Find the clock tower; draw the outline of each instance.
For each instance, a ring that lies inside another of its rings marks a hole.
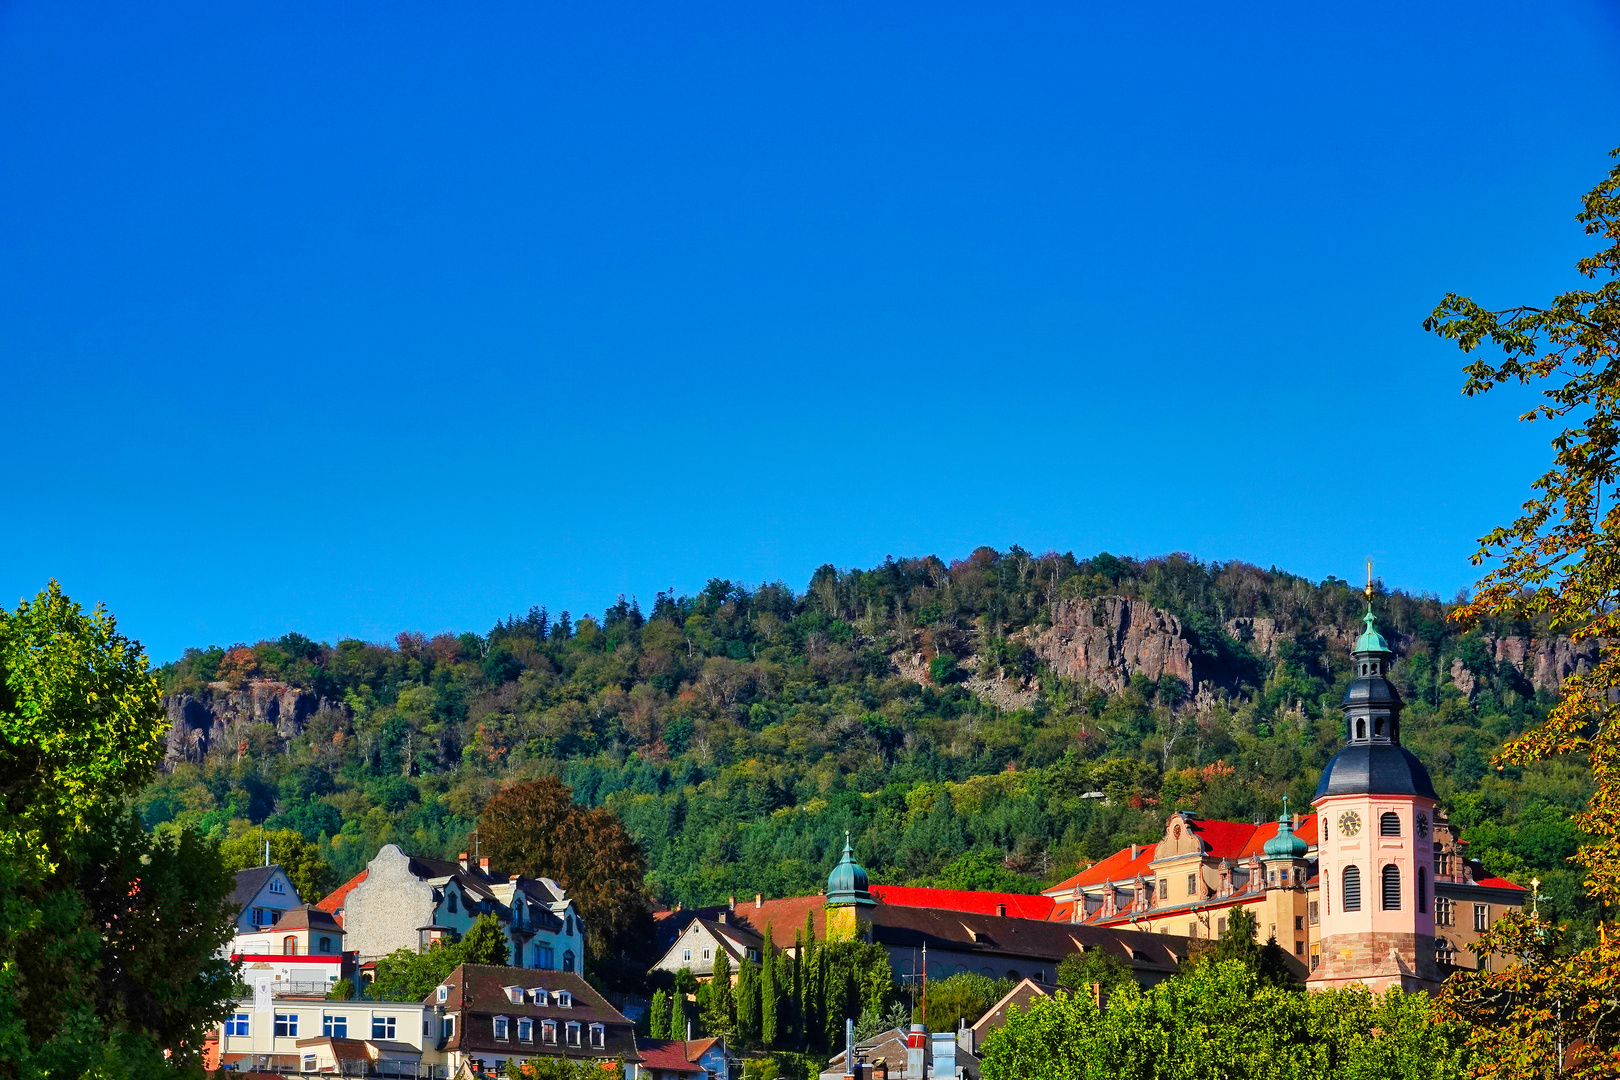
[[[1401,698],[1387,676],[1392,653],[1368,608],[1364,632],[1353,646],[1354,678],[1345,697],[1346,744],[1326,767],[1312,801],[1319,817],[1318,859],[1320,915],[1320,962],[1308,979],[1308,986],[1324,989],[1360,981],[1376,993],[1397,985],[1407,991],[1437,989],[1440,978],[1436,960],[1432,889],[1433,823],[1437,798],[1425,767],[1400,742]]]

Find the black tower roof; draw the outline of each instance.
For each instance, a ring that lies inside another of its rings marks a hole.
[[[1358,638],[1353,655],[1357,673],[1344,698],[1347,745],[1336,754],[1323,773],[1313,800],[1333,795],[1358,794],[1406,795],[1438,799],[1424,764],[1400,744],[1399,725],[1403,703],[1395,687],[1386,676],[1393,654],[1383,636],[1377,632],[1370,607],[1365,617],[1366,631]]]

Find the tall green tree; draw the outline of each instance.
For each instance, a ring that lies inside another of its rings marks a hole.
[[[670,994],[662,988],[655,991],[650,1004],[648,1017],[649,1021],[648,1034],[651,1039],[671,1039],[670,1030],[671,1013],[670,1006]]]
[[[1596,790],[1575,823],[1588,838],[1574,857],[1586,869],[1585,890],[1605,911],[1595,943],[1558,954],[1534,946],[1551,933],[1550,927],[1513,927],[1484,945],[1522,948],[1535,977],[1512,966],[1462,973],[1446,982],[1445,1002],[1473,1025],[1473,1042],[1482,1052],[1482,1076],[1511,1080],[1544,1076],[1552,1061],[1575,1076],[1613,1076],[1620,1042],[1620,921],[1620,715],[1620,463],[1620,169],[1618,164],[1585,197],[1577,219],[1603,246],[1576,263],[1576,272],[1597,286],[1561,292],[1546,305],[1489,309],[1467,297],[1448,293],[1424,324],[1468,353],[1489,342],[1502,356],[1469,363],[1464,393],[1472,397],[1512,383],[1540,386],[1542,401],[1520,419],[1553,424],[1551,467],[1532,484],[1533,494],[1514,521],[1482,536],[1473,563],[1489,566],[1472,599],[1452,614],[1463,625],[1490,618],[1535,621],[1597,647],[1598,661],[1589,672],[1570,674],[1544,724],[1505,744],[1498,764],[1522,765],[1577,754],[1589,763]]]
[[[505,935],[496,916],[486,914],[479,916],[460,941],[437,940],[425,952],[404,947],[378,959],[375,978],[368,990],[368,996],[376,1000],[410,1002],[423,1000],[461,964],[470,963],[507,966],[509,956]]]
[[[75,1076],[95,1072],[111,1076],[154,1076],[168,1070],[199,1073],[202,1035],[224,1015],[232,990],[229,964],[217,955],[233,930],[226,900],[231,884],[215,849],[185,828],[155,838],[127,811],[128,799],[156,771],[166,726],[157,686],[139,644],[118,633],[112,616],[100,608],[88,615],[52,582],[36,598],[0,615],[0,1002],[0,1077]]]
[[[1301,989],[1301,985],[1290,968],[1286,955],[1273,936],[1263,945],[1257,940],[1258,924],[1255,916],[1251,910],[1240,905],[1230,909],[1227,925],[1220,935],[1214,947],[1201,958],[1203,962],[1215,963],[1230,961],[1241,963],[1255,973],[1264,984]]]
[[[723,947],[716,948],[712,977],[705,988],[706,992],[701,1018],[705,1034],[709,1036],[725,1036],[729,1039],[735,1039],[737,1034],[737,1017],[736,998],[729,955]]]
[[[737,1040],[741,1046],[753,1046],[760,1042],[761,975],[759,966],[750,959],[744,958],[739,967],[735,999]]]
[[[760,1043],[767,1049],[774,1048],[778,1035],[780,980],[780,967],[773,941],[772,928],[767,924],[763,943],[761,977]]]

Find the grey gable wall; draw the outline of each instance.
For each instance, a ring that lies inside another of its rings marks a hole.
[[[368,866],[366,879],[349,892],[344,905],[345,945],[358,953],[362,961],[375,959],[401,948],[417,949],[419,945],[418,929],[433,922],[435,907],[432,886],[416,877],[410,870],[410,859],[395,844],[382,847]]]

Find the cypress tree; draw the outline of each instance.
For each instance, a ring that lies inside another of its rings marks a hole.
[[[687,1022],[685,1004],[685,995],[678,989],[671,996],[669,1014],[669,1031],[668,1038],[684,1040],[686,1038]]]
[[[745,957],[740,966],[735,1000],[737,1040],[741,1046],[750,1046],[758,1043],[760,1028],[761,979],[759,966],[752,960]]]
[[[760,1026],[760,1041],[765,1049],[771,1049],[777,1037],[778,1017],[778,969],[771,928],[767,925],[764,939],[760,987],[761,997]]]
[[[671,1019],[670,997],[664,990],[660,989],[654,993],[649,1011],[649,1037],[656,1039],[670,1039],[669,1027]]]
[[[702,1011],[701,1018],[706,1036],[724,1036],[736,1038],[736,1006],[734,988],[731,981],[730,957],[724,947],[716,948],[712,978],[707,987],[707,1000]]]

